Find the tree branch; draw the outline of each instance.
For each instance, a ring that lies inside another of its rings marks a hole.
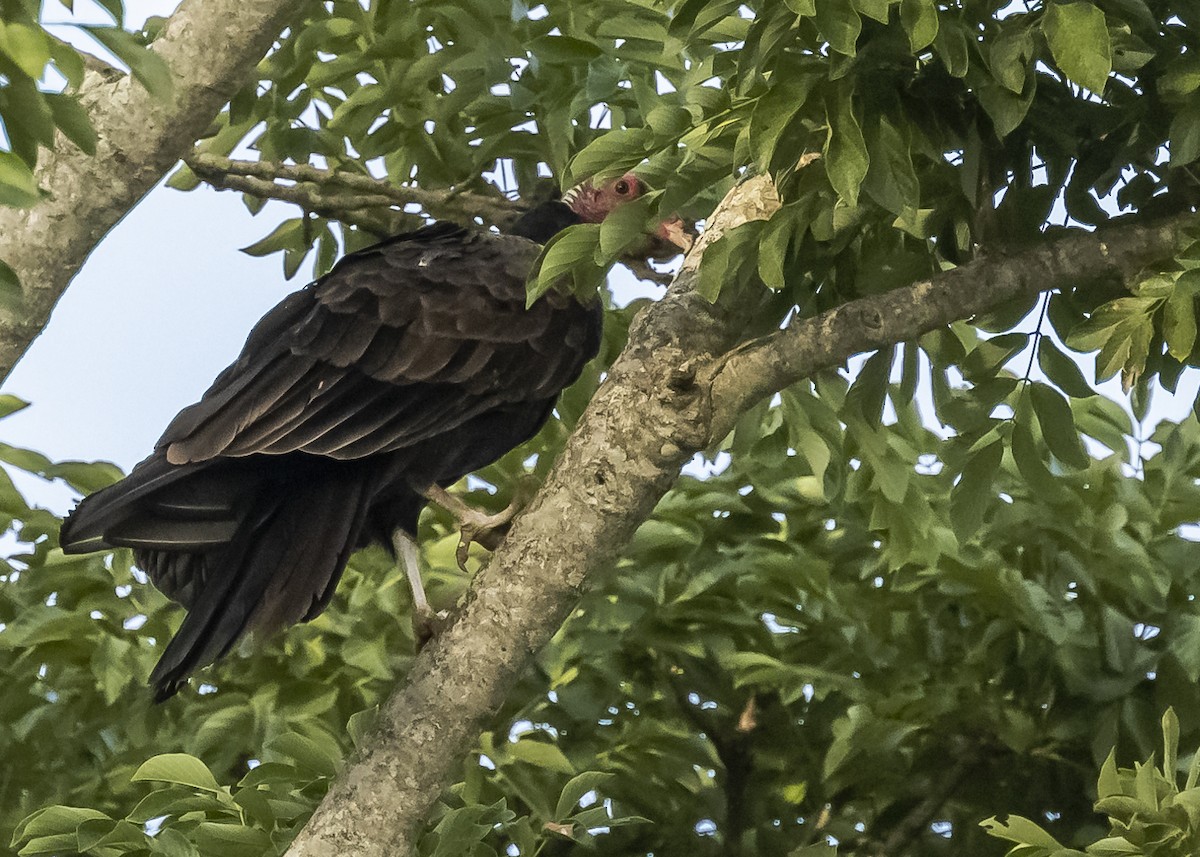
[[[743,345],[714,366],[709,377],[713,412],[712,439],[724,438],[743,411],[757,401],[824,368],[842,364],[850,355],[909,340],[957,320],[965,319],[1009,301],[1057,288],[1106,280],[1125,281],[1150,264],[1171,258],[1183,239],[1182,228],[1197,219],[1190,213],[1153,223],[1117,223],[1097,232],[1072,234],[1023,252],[983,259],[903,288],[851,302],[812,318],[795,318],[786,328]]]
[[[87,156],[58,134],[54,151],[46,153],[36,173],[46,198],[29,209],[0,208],[0,256],[22,279],[23,306],[0,309],[0,381],[6,376],[48,320],[53,307],[97,243],[191,146],[234,92],[242,85],[288,21],[299,16],[305,6],[288,0],[184,0],[152,47],[171,69],[174,88],[170,99],[156,99],[126,74],[118,80],[90,71],[78,93],[98,135],[96,155]]]
[[[287,853],[291,857],[389,857],[413,853],[421,824],[442,790],[460,774],[462,759],[490,721],[533,654],[545,644],[575,604],[589,575],[612,565],[637,528],[674,481],[684,460],[704,443],[705,402],[688,361],[724,352],[740,329],[731,315],[690,292],[696,276],[681,273],[673,290],[633,321],[629,340],[543,486],[474,583],[456,620],[417,657],[407,679],[381,710],[379,731],[360,757],[343,772]]]
[[[271,199],[294,204],[306,210],[370,232],[381,237],[395,234],[413,226],[413,216],[391,208],[392,202],[389,198],[378,195],[357,196],[349,193],[331,194],[311,183],[281,185],[265,179],[242,175],[206,174],[196,173],[216,189],[239,191],[261,199]]]
[[[957,758],[940,781],[933,785],[932,790],[903,817],[876,850],[875,857],[899,857],[928,827],[957,790],[978,760],[977,754],[964,742],[954,742]]]
[[[711,304],[693,292],[702,245],[693,250],[666,296],[634,319],[626,348],[613,365],[545,483],[470,590],[454,624],[419,655],[408,678],[383,708],[378,734],[340,777],[288,852],[289,857],[378,856],[412,854],[421,823],[442,790],[461,772],[461,762],[531,659],[565,619],[590,577],[613,567],[622,550],[694,452],[725,436],[740,410],[821,367],[839,363],[859,351],[906,339],[1026,293],[1077,283],[1103,274],[1127,278],[1148,263],[1172,256],[1183,220],[1152,227],[1119,227],[1101,233],[1068,237],[1020,255],[976,263],[905,289],[857,301],[727,353],[744,328],[751,302]],[[778,203],[768,191],[769,179],[758,177],[734,188],[708,222],[714,238],[745,221],[769,215]]]
[[[386,180],[347,171],[322,169],[309,165],[291,165],[260,161],[234,160],[196,151],[184,160],[197,176],[216,187],[239,190],[264,198],[293,202],[313,211],[325,210],[332,217],[359,225],[357,219],[363,210],[415,204],[434,218],[467,222],[479,216],[485,223],[504,226],[520,213],[521,208],[498,192],[494,195],[454,190],[432,190],[410,185],[398,185]],[[382,221],[389,216],[383,212],[376,212],[375,217]],[[281,181],[295,183],[284,186]]]

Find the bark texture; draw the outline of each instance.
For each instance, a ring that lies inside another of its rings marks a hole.
[[[420,655],[405,685],[399,687],[382,712],[380,730],[362,755],[348,766],[288,852],[289,857],[377,856],[413,854],[421,823],[442,790],[457,778],[462,762],[527,663],[566,618],[590,577],[610,567],[693,453],[724,436],[742,411],[766,395],[858,352],[908,338],[1024,294],[1104,276],[1128,277],[1147,264],[1173,255],[1183,220],[1151,226],[1118,227],[1098,234],[1073,236],[1034,251],[970,265],[904,289],[859,301],[729,351],[740,338],[750,308],[709,303],[693,292],[705,241],[695,248],[666,297],[635,319],[627,346],[589,407],[544,486],[476,580],[454,624]],[[712,239],[748,220],[770,216],[779,203],[767,179],[757,177],[735,188],[709,220]]]
[[[235,91],[243,84],[289,20],[298,18],[306,3],[289,0],[184,0],[152,47],[171,69],[174,87],[170,99],[156,99],[128,75],[115,80],[99,71],[89,72],[78,94],[98,135],[96,155],[88,157],[59,134],[54,152],[46,153],[36,173],[46,197],[32,209],[0,209],[0,256],[21,278],[24,307],[0,310],[0,380],[4,379],[46,323],[55,304],[97,243],[159,180],[192,145]]]
[[[399,184],[348,171],[327,170],[307,165],[280,164],[267,161],[244,161],[197,152],[185,157],[185,162],[197,176],[218,189],[241,191],[262,199],[275,199],[296,204],[307,210],[386,235],[422,225],[422,221],[402,210],[404,206],[416,206],[433,218],[468,223],[478,216],[486,223],[504,227],[517,217],[523,209],[500,193],[486,194],[457,190],[432,190],[413,185]]]

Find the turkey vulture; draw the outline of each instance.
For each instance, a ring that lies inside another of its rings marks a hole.
[[[150,676],[159,700],[172,696],[192,671],[219,658],[249,629],[273,630],[316,617],[329,602],[351,552],[374,542],[399,552],[415,572],[411,539],[428,494],[484,466],[534,435],[549,416],[561,390],[574,381],[601,344],[601,307],[552,290],[526,309],[525,283],[542,244],[570,224],[601,221],[615,207],[644,193],[640,180],[631,174],[599,187],[585,184],[522,215],[505,235],[476,231],[443,221],[344,256],[330,273],[283,300],[254,326],[237,361],[220,373],[202,399],[175,416],[151,454],[123,480],[82,500],[61,527],[60,544],[67,554],[126,546],[155,585],[189,612]],[[684,243],[676,219],[658,229],[663,237]]]

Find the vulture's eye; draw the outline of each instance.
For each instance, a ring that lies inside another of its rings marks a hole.
[[[630,183],[626,180],[622,179],[616,183],[614,188],[617,194],[622,195],[628,194],[630,190]]]

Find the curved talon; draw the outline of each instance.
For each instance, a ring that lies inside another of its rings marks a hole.
[[[439,486],[433,485],[421,492],[425,497],[451,514],[460,525],[460,541],[455,553],[459,568],[465,571],[470,545],[476,542],[491,552],[495,550],[507,534],[513,520],[524,508],[531,497],[535,486],[531,480],[521,480],[517,486],[512,500],[506,508],[496,514],[487,514],[471,507]]]

